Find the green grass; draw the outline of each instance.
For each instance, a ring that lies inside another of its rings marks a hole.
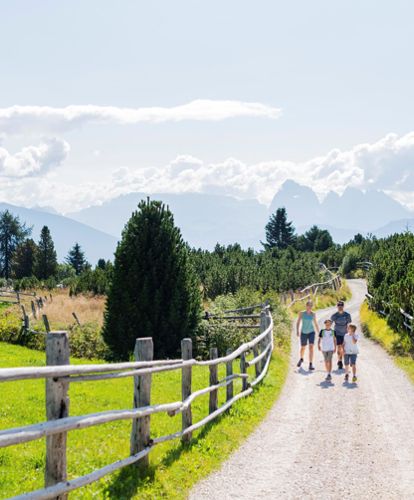
[[[344,279],[342,279],[342,285],[340,290],[336,291],[332,289],[324,290],[322,294],[317,294],[313,300],[314,306],[313,310],[318,310],[327,308],[333,306],[337,304],[338,300],[346,301],[350,299],[352,295],[351,291],[348,285]],[[305,307],[306,300],[302,300],[295,303],[291,308],[292,313],[296,314],[303,310]]]
[[[190,445],[184,446],[178,441],[173,441],[157,446],[151,451],[149,469],[140,473],[133,466],[107,476],[100,481],[71,493],[71,499],[113,498],[118,499],[141,498],[186,498],[189,490],[196,482],[217,468],[248,435],[264,417],[277,398],[285,380],[288,368],[289,338],[289,327],[285,324],[284,333],[278,340],[268,375],[251,396],[236,403],[224,416],[195,433]],[[129,455],[129,440],[131,423],[127,421],[111,423],[95,427],[70,432],[68,436],[68,476],[72,478],[83,475]],[[43,479],[45,459],[45,444],[43,440],[0,449],[0,499],[43,487]],[[44,396],[44,380],[29,380],[0,384],[0,430],[45,421]],[[112,409],[130,408],[132,404],[132,379],[122,379],[115,381],[73,383],[70,387],[70,415],[79,415]],[[43,366],[45,362],[44,353],[5,343],[0,343],[0,367],[27,366]],[[181,400],[179,371],[158,374],[153,377],[152,403],[170,402]],[[151,432],[153,437],[179,430],[181,425],[181,416],[171,417],[161,414],[151,417]],[[209,373],[205,367],[195,367],[193,374],[193,391],[208,385]],[[193,403],[193,422],[208,414],[208,394]],[[225,388],[219,391],[219,403],[224,402]],[[235,386],[235,392],[241,390],[238,382]],[[86,362],[73,359],[72,363]],[[219,376],[224,376],[223,367]]]
[[[404,341],[404,336],[390,328],[386,320],[378,315],[373,311],[369,309],[368,305],[365,301],[361,306],[360,315],[362,328],[365,334],[379,343],[386,351],[392,355],[395,362],[401,369],[405,371],[414,384],[414,359],[408,352],[402,353],[402,346],[407,345]]]

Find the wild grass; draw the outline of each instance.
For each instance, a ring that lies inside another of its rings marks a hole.
[[[390,327],[385,319],[377,315],[374,311],[370,310],[367,302],[364,302],[361,307],[360,313],[361,323],[364,334],[379,343],[386,351],[392,355],[395,362],[399,367],[405,371],[414,384],[414,360],[412,356],[408,351],[404,353],[402,347],[407,344],[404,340],[404,335],[402,335],[390,328]]]
[[[238,402],[220,419],[196,432],[190,445],[184,446],[178,441],[169,442],[154,448],[150,455],[150,468],[140,474],[134,467],[124,469],[71,494],[72,499],[112,498],[117,499],[142,498],[146,499],[163,498],[186,498],[191,487],[199,480],[217,468],[266,415],[281,391],[288,369],[290,326],[288,320],[277,325],[276,347],[267,377],[255,390],[253,395]],[[115,422],[96,427],[70,432],[68,439],[68,468],[69,478],[77,477],[129,455],[130,422]],[[0,450],[0,499],[42,487],[45,459],[45,441],[36,441]],[[0,428],[5,429],[38,422],[45,420],[44,380],[4,383],[0,385]],[[73,383],[70,387],[70,415],[78,415],[112,409],[130,408],[132,403],[132,379],[84,383]],[[5,343],[0,343],[0,366],[43,366],[45,362],[44,353]],[[155,375],[152,386],[152,403],[177,401],[181,399],[179,370]],[[151,418],[151,432],[154,437],[180,430],[181,416],[172,417],[159,414]],[[205,367],[195,367],[193,377],[193,391],[208,385],[209,373]],[[193,420],[197,421],[208,414],[208,394],[195,402],[193,406]],[[219,403],[224,403],[225,389],[220,389],[219,394]],[[71,363],[91,362],[72,358]],[[220,367],[219,377],[224,376],[224,367]],[[238,382],[235,386],[235,393],[241,389]]]
[[[352,294],[347,282],[343,278],[341,288],[336,291],[332,289],[325,289],[322,293],[318,294],[314,297],[307,300],[312,300],[314,306],[314,310],[323,309],[333,306],[340,300],[346,301],[350,299]],[[297,302],[289,309],[295,314],[305,309],[306,300],[302,300],[302,301]]]

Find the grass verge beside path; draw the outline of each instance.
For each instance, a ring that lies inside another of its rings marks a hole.
[[[178,440],[156,446],[150,455],[150,469],[140,476],[135,468],[126,468],[84,488],[71,493],[71,499],[111,498],[117,499],[146,498],[185,498],[195,483],[219,467],[224,460],[233,452],[265,416],[279,395],[287,375],[290,345],[290,328],[286,324],[283,333],[278,332],[273,359],[267,376],[251,396],[239,401],[222,417],[195,433],[191,445],[183,446]],[[68,433],[68,476],[72,478],[82,475],[129,455],[129,438],[131,422],[112,422],[112,423]],[[8,448],[0,449],[0,499],[42,487],[45,461],[45,440],[31,442]],[[44,398],[44,380],[34,380],[0,384],[0,430],[45,421]],[[131,408],[132,396],[132,379],[122,379],[117,381],[71,384],[70,395],[70,415],[78,415],[111,409]],[[44,353],[5,343],[0,343],[0,367],[23,366],[44,366]],[[181,400],[180,371],[159,373],[153,377],[152,403],[157,403]],[[159,414],[151,418],[151,430],[153,437],[180,430],[181,416],[173,418]],[[193,373],[193,391],[206,386],[209,379],[208,369],[197,366]],[[193,408],[193,418],[196,422],[208,413],[208,395],[195,401]],[[225,389],[219,390],[219,404],[224,403]],[[83,360],[71,360],[72,363],[91,362]],[[240,385],[235,383],[235,392],[240,391]],[[224,366],[218,376],[224,377]]]
[[[397,332],[390,328],[386,320],[378,315],[373,311],[369,309],[367,302],[364,302],[361,307],[360,314],[361,324],[364,334],[368,337],[378,342],[388,353],[392,355],[395,362],[399,367],[405,371],[414,384],[414,358],[409,354],[401,354],[401,342],[402,336]]]
[[[312,300],[314,305],[314,310],[318,310],[327,308],[336,305],[339,300],[347,301],[351,298],[352,294],[347,282],[343,278],[341,288],[336,291],[332,289],[324,290],[322,294],[318,295],[314,298],[309,299]],[[305,306],[306,300],[302,300],[295,303],[290,309],[293,314],[296,314],[304,310]]]

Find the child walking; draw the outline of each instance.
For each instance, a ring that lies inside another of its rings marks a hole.
[[[332,378],[331,374],[332,368],[332,361],[333,355],[337,348],[337,344],[334,330],[332,330],[332,321],[328,319],[324,321],[325,328],[321,330],[319,334],[318,347],[319,351],[322,351],[324,358],[327,375],[325,380],[329,382]]]
[[[351,366],[353,375],[352,382],[357,382],[356,369],[356,365],[357,357],[359,353],[359,349],[358,344],[359,336],[356,332],[357,328],[355,324],[349,324],[347,328],[347,332],[344,338],[344,351],[345,373],[345,381],[347,382],[349,379],[349,366]]]

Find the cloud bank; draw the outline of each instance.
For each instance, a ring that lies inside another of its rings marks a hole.
[[[242,117],[278,119],[281,113],[280,109],[256,102],[246,102],[230,100],[207,100],[199,99],[180,106],[170,107],[158,107],[124,108],[109,106],[81,105],[73,105],[61,108],[45,106],[14,106],[6,108],[0,108],[0,132],[11,134],[27,131],[58,132],[80,127],[88,123],[119,124],[155,123],[189,121],[219,121],[231,118],[238,118]]]
[[[401,136],[390,134],[373,143],[359,144],[347,151],[331,150],[327,154],[301,163],[278,160],[249,164],[235,158],[229,158],[217,163],[209,163],[190,155],[180,155],[166,165],[159,167],[132,168],[124,167],[114,170],[111,183],[98,182],[80,185],[64,185],[50,175],[38,176],[39,172],[46,172],[63,161],[69,147],[64,141],[44,144],[37,147],[29,147],[13,157],[2,154],[0,148],[0,170],[8,175],[7,181],[0,184],[0,199],[27,206],[37,205],[39,199],[63,212],[74,211],[94,204],[98,204],[122,194],[139,191],[150,194],[166,192],[175,193],[193,192],[223,194],[245,199],[254,198],[268,205],[283,182],[289,179],[310,187],[322,197],[332,191],[340,194],[348,187],[383,190],[414,211],[414,132]]]
[[[25,147],[19,152],[14,155],[4,148],[0,147],[0,177],[11,178],[20,178],[41,175],[62,164],[66,157],[70,149],[69,145],[66,141],[56,138],[51,138],[45,140],[37,146],[31,146]]]

